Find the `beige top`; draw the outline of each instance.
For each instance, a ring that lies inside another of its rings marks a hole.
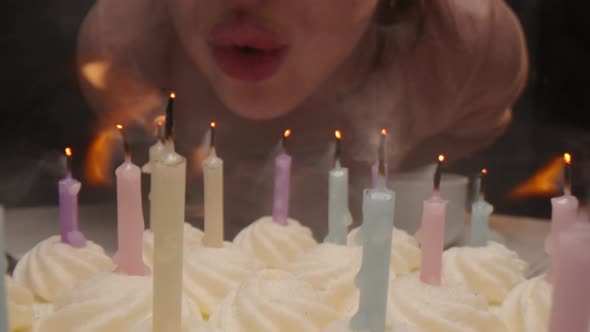
[[[200,143],[210,121],[218,121],[218,155],[225,160],[226,192],[226,216],[231,224],[228,236],[265,213],[270,213],[272,189],[272,152],[284,128],[293,129],[290,149],[294,157],[291,215],[308,225],[313,224],[322,235],[327,226],[327,172],[332,164],[331,149],[334,129],[342,129],[345,135],[343,164],[351,169],[351,207],[357,220],[362,189],[369,183],[369,164],[375,160],[379,129],[385,127],[391,132],[388,148],[389,166],[392,171],[424,164],[443,152],[451,159],[464,157],[492,143],[505,129],[511,118],[511,107],[526,83],[528,64],[524,35],[517,19],[502,0],[432,0],[433,8],[418,37],[418,26],[412,22],[403,23],[388,31],[384,65],[370,73],[360,70],[365,62],[354,57],[322,85],[315,94],[288,114],[272,120],[258,121],[241,118],[222,105],[211,88],[179,46],[169,22],[158,14],[161,1],[147,0],[101,0],[92,10],[84,23],[80,36],[79,50],[83,90],[92,105],[104,115],[105,126],[133,120],[148,122],[156,111],[161,113],[164,101],[162,89],[174,89],[177,93],[177,148],[193,162],[189,201],[202,202],[198,162],[194,150]],[[368,54],[372,46],[366,40],[358,48],[357,54]]]

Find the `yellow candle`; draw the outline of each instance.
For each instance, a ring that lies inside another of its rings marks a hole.
[[[204,185],[204,229],[205,233],[203,241],[205,246],[219,248],[223,246],[224,234],[223,199],[223,160],[217,157],[216,152],[214,138],[215,123],[211,123],[211,146],[208,158],[205,159],[203,163]]]
[[[154,164],[152,170],[152,208],[153,220],[152,229],[154,233],[154,265],[153,332],[168,332],[181,330],[181,316],[183,241],[183,227],[185,219],[186,165],[186,159],[176,153],[172,139],[168,139],[166,143],[166,150],[161,159]]]

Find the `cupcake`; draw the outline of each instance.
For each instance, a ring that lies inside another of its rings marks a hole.
[[[308,251],[302,255],[295,261],[285,265],[284,269],[311,284],[342,317],[350,317],[358,310],[359,290],[355,283],[355,279],[361,267],[362,255],[362,248],[356,246],[352,247],[344,246],[328,243],[324,243]]]
[[[38,302],[45,303],[52,303],[59,293],[72,289],[81,281],[92,277],[101,272],[114,270],[114,265],[110,257],[106,255],[102,247],[90,241],[86,241],[86,247],[76,248],[62,242],[59,236],[53,236],[39,243],[18,262],[13,275],[16,282],[30,290]]]
[[[526,275],[528,272],[528,264],[519,258],[518,254],[510,250],[503,245],[495,242],[488,242],[488,245],[484,247],[457,247],[446,250],[443,256],[443,278],[449,283],[455,283],[465,286],[474,292],[483,295],[487,300],[490,305],[500,306],[509,292],[518,284],[526,280]]]
[[[235,245],[263,261],[268,268],[279,268],[288,263],[294,260],[303,253],[317,245],[317,243],[313,237],[312,232],[308,227],[303,226],[297,221],[292,219],[288,219],[287,224],[283,225],[274,222],[271,217],[264,217],[254,222],[244,229],[235,237],[234,242]]]
[[[308,283],[288,272],[277,270],[262,270],[249,278],[227,296],[208,321],[213,325],[225,331],[238,332],[255,332],[270,331],[293,332],[317,332],[321,331],[338,318],[336,311],[331,308],[314,288]]]
[[[462,286],[444,285],[440,286],[430,285],[422,282],[417,274],[411,274],[394,279],[390,285],[390,312],[394,320],[402,322],[426,332],[469,332],[473,331],[484,332],[504,332],[508,331],[504,323],[490,310],[486,298],[474,293]]]
[[[499,312],[500,317],[502,318],[508,327],[508,332],[544,332],[548,331],[551,304],[553,288],[546,280],[545,276],[539,276],[519,284],[508,294]]]
[[[55,301],[55,311],[45,319],[41,321],[37,332],[72,332],[76,331],[91,332],[127,332],[132,331],[152,319],[153,295],[153,278],[149,276],[131,276],[115,273],[103,273],[81,283],[72,290],[60,294]],[[188,328],[202,319],[198,306],[187,298],[183,298],[183,318],[182,325]]]
[[[256,272],[264,268],[264,264],[257,258],[231,244],[228,244],[222,248],[194,247],[189,251],[185,253],[183,287],[185,295],[199,305],[203,315],[206,317],[210,316],[216,308],[226,296],[242,282]]]
[[[394,228],[393,233],[391,256],[391,268],[392,276],[400,276],[419,270],[421,259],[421,253],[418,241],[406,232],[400,229]],[[360,246],[363,244],[358,239],[361,228],[359,227],[351,231],[348,236],[348,246]]]
[[[34,298],[31,292],[27,289],[15,282],[11,277],[6,275],[5,277],[5,282],[7,294],[7,301],[9,324],[10,322],[9,331],[21,331],[29,329],[33,326],[34,316]]]

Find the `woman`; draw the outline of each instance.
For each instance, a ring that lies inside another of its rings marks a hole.
[[[367,185],[368,164],[374,161],[379,129],[387,128],[390,133],[388,155],[390,171],[412,168],[429,162],[443,150],[451,159],[464,157],[492,143],[505,129],[511,118],[510,108],[525,85],[528,66],[524,37],[518,21],[503,0],[128,0],[100,0],[91,11],[82,26],[79,42],[79,57],[83,90],[91,104],[110,122],[151,119],[163,107],[165,90],[177,92],[177,144],[180,151],[190,157],[213,119],[219,123],[218,149],[226,164],[227,213],[232,233],[270,210],[271,181],[269,161],[278,138],[286,127],[294,132],[290,148],[295,160],[292,215],[322,232],[326,227],[326,173],[331,164],[330,143],[334,129],[342,129],[345,136],[344,164],[351,168],[353,211],[358,211],[361,189]],[[189,200],[200,201],[200,186],[191,184]]]

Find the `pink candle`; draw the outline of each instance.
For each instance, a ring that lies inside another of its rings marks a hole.
[[[579,203],[576,197],[571,194],[571,164],[572,160],[571,155],[566,153],[564,156],[564,160],[566,164],[565,186],[564,195],[562,196],[551,199],[552,208],[551,229],[550,234],[547,239],[545,245],[546,251],[551,257],[552,267],[547,275],[548,281],[553,282],[554,280],[554,275],[553,271],[557,271],[559,262],[558,255],[555,250],[559,247],[559,241],[561,232],[568,226],[575,222],[577,218]]]
[[[142,243],[143,239],[144,223],[141,194],[141,169],[132,163],[127,143],[125,142],[126,157],[124,163],[116,169],[117,185],[117,206],[118,228],[118,251],[116,260],[118,265],[114,271],[128,275],[140,276],[146,275],[149,271],[143,260]],[[122,131],[122,126],[117,127]]]
[[[287,129],[283,135],[282,150],[276,158],[275,161],[275,177],[274,186],[273,209],[272,215],[275,223],[286,225],[288,220],[289,211],[290,189],[292,158],[287,152],[286,147],[287,140],[291,134],[291,130]]]
[[[83,234],[79,231],[78,210],[78,197],[81,187],[81,183],[72,177],[71,167],[72,149],[68,147],[65,151],[67,163],[67,173],[65,178],[59,181],[59,196],[60,218],[60,233],[62,242],[78,248],[86,247],[86,239]]]
[[[447,201],[440,196],[440,183],[443,163],[445,159],[442,155],[439,158],[439,163],[435,175],[434,192],[433,196],[424,202],[423,209],[422,224],[418,235],[422,250],[421,273],[420,277],[422,282],[433,285],[441,285],[442,279],[442,258],[444,247],[444,238],[445,230]]]
[[[556,271],[550,327],[550,332],[587,332],[590,321],[590,294],[588,286],[590,279],[590,236],[590,222],[576,222],[562,231],[560,237],[558,254],[560,263]]]

